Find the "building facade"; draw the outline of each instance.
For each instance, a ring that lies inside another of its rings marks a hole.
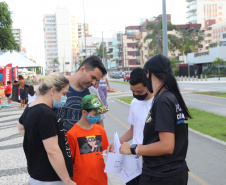
[[[226,32],[226,18],[225,20],[212,25],[212,42],[217,42],[222,40],[222,34]]]
[[[76,21],[75,16],[71,16],[68,8],[58,6],[55,14],[44,15],[43,18],[44,35],[45,55],[45,62],[46,66],[45,68],[47,73],[54,72],[53,71],[66,73],[67,72],[75,72],[75,66],[78,61],[78,52],[79,54],[78,45],[78,26]],[[55,63],[54,60],[58,60],[59,64]]]
[[[13,35],[17,44],[19,44],[21,51],[22,49],[22,30],[20,29],[15,28],[11,28]]]
[[[79,60],[81,61],[88,57],[93,56],[91,55],[96,55],[96,49],[98,48],[103,44],[106,49],[107,54],[106,55],[105,53],[105,59],[104,63],[105,67],[107,64],[109,67],[110,63],[109,65],[108,63],[113,60],[114,56],[113,50],[115,46],[113,44],[113,38],[102,38],[104,39],[97,37],[83,37],[79,38]],[[107,55],[107,57],[106,56]]]
[[[187,17],[187,23],[194,23],[192,24],[200,23],[204,28],[205,22],[206,21],[211,19],[215,19],[217,23],[225,19],[226,19],[226,0],[186,0],[187,4],[187,14],[186,19]]]
[[[92,37],[92,35],[90,35],[89,30],[89,24],[85,24],[85,27],[84,24],[85,23],[78,23],[78,38],[85,37],[85,36],[88,37]],[[86,32],[85,33],[84,30],[84,26],[85,28]],[[85,34],[86,33],[86,36]]]

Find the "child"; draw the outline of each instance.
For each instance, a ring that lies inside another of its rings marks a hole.
[[[7,81],[7,85],[5,89],[5,94],[8,100],[8,104],[11,105],[11,99],[10,98],[12,93],[12,89],[11,82],[9,81]]]
[[[80,120],[67,132],[67,139],[72,153],[73,161],[73,181],[77,183],[77,185],[107,185],[107,175],[104,171],[105,165],[102,153],[106,150],[108,145],[109,145],[106,133],[103,127],[96,124],[94,124],[100,120],[100,115],[108,111],[99,98],[93,94],[89,94],[82,98],[81,103],[82,116]]]
[[[34,88],[31,84],[28,88],[28,104],[29,104],[35,100],[37,99],[37,97],[35,93],[36,93],[34,90]]]

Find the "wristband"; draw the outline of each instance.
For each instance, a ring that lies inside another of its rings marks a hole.
[[[138,151],[138,149],[139,145],[137,145],[135,152],[137,156],[139,156]]]

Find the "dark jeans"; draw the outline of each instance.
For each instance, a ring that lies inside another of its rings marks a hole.
[[[130,181],[125,184],[127,185],[139,185],[139,183],[140,175],[136,177]]]
[[[146,175],[142,174],[140,177],[139,185],[187,185],[188,177],[188,171],[186,168],[184,171],[179,174],[173,176],[167,177],[161,177],[163,178],[157,177],[153,177]]]

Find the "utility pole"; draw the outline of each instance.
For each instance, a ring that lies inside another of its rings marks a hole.
[[[83,5],[84,19],[84,28],[85,42],[85,58],[87,58],[86,45],[86,34],[85,21],[85,11],[84,0],[83,1]]]
[[[163,35],[163,55],[166,57],[168,57],[168,44],[167,29],[167,24],[166,9],[166,0],[162,0],[162,19]]]
[[[105,66],[106,69],[107,67],[105,63],[104,52],[104,45],[103,34],[103,30],[102,33],[102,47],[103,57],[102,61]]]

